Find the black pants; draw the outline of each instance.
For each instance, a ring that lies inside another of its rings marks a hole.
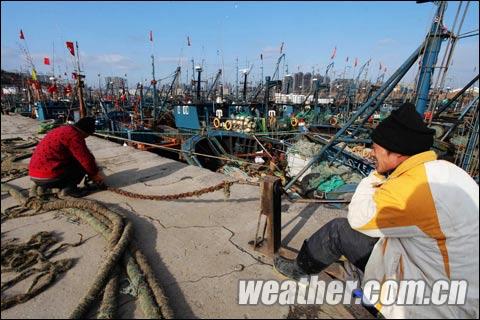
[[[379,238],[373,238],[365,235],[351,228],[346,218],[336,218],[325,225],[316,232],[307,240],[304,243],[297,258],[297,263],[306,273],[317,273],[324,269],[337,260],[343,255],[353,264],[358,268],[364,271],[374,246]]]
[[[69,165],[63,174],[57,178],[53,179],[39,179],[31,178],[32,181],[38,186],[46,188],[58,188],[62,189],[68,187],[74,187],[78,185],[86,175],[86,172],[81,165],[73,163],[74,164]]]

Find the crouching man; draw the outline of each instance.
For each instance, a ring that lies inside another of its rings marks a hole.
[[[32,181],[38,186],[45,188],[61,188],[63,194],[74,197],[81,197],[87,194],[88,190],[78,188],[78,185],[86,175],[99,186],[103,185],[104,175],[99,169],[92,154],[86,145],[85,139],[95,132],[95,119],[91,117],[86,117],[81,119],[73,125],[67,125],[56,128],[49,132],[40,142],[35,149],[29,165],[29,175]]]

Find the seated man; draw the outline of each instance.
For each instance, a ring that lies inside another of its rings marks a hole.
[[[99,170],[94,157],[86,145],[85,138],[94,133],[95,129],[95,119],[91,117],[86,117],[81,119],[73,125],[67,125],[56,128],[49,132],[40,142],[35,149],[29,165],[29,175],[35,184],[44,188],[60,188],[65,195],[76,197],[80,197],[86,195],[86,190],[81,190],[77,186],[87,174],[93,181],[99,185],[103,184],[104,177],[103,173]]]
[[[353,264],[364,271],[364,283],[368,280],[376,280],[381,284],[380,297],[386,280],[425,280],[426,291],[431,292],[433,284],[439,280],[467,280],[468,286],[465,303],[454,305],[445,304],[439,305],[374,305],[386,318],[478,318],[479,314],[479,187],[465,171],[449,162],[437,159],[436,153],[429,150],[433,144],[433,131],[426,126],[412,104],[408,103],[403,105],[378,125],[372,134],[373,146],[373,155],[376,160],[376,170],[360,182],[349,206],[347,219],[335,219],[321,228],[305,241],[295,262],[280,257],[275,260],[275,268],[286,276],[297,279],[308,274],[318,273],[343,255]]]

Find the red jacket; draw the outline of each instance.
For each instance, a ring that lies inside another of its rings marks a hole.
[[[58,177],[64,173],[67,168],[75,164],[80,164],[89,176],[91,177],[97,174],[99,169],[96,164],[94,157],[87,147],[85,140],[80,130],[72,125],[66,125],[52,130],[42,139],[35,149],[29,165],[29,176],[36,178],[52,179]]]

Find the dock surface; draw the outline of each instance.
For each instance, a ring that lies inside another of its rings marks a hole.
[[[113,211],[120,214],[133,223],[136,243],[145,254],[168,298],[176,318],[285,318],[302,315],[292,313],[292,307],[276,304],[269,306],[260,304],[247,306],[238,304],[238,281],[242,279],[281,280],[285,279],[273,270],[271,261],[252,249],[248,242],[254,239],[260,207],[260,190],[258,186],[233,183],[229,199],[221,190],[199,196],[171,201],[156,201],[129,198],[109,191],[96,192],[85,198],[98,201]],[[78,241],[80,232],[86,240],[81,246],[69,248],[53,259],[76,258],[76,264],[49,288],[32,299],[1,312],[1,318],[67,318],[89,288],[105,255],[106,241],[86,224],[76,222],[57,212],[52,211],[37,216],[16,218],[2,222],[2,242],[13,237],[25,241],[38,231],[53,231],[60,235],[62,242],[73,243]],[[151,195],[175,194],[200,189],[233,179],[222,174],[161,157],[155,154],[92,136],[86,139],[88,146],[105,172],[107,185],[133,192]],[[298,251],[304,240],[320,227],[335,217],[346,217],[346,210],[330,209],[318,204],[291,203],[284,199],[282,203],[282,245]],[[44,137],[38,133],[39,121],[17,115],[1,115],[1,138],[24,137]],[[129,285],[127,277],[122,277],[120,283],[121,290],[119,316],[123,318],[144,318],[136,297],[128,294],[125,289]],[[352,314],[340,306],[316,305],[314,316],[320,318],[353,318]],[[27,175],[7,183],[27,191],[33,184]],[[1,211],[18,203],[6,193],[2,193]],[[9,295],[24,292],[29,285],[29,279],[5,292]]]

